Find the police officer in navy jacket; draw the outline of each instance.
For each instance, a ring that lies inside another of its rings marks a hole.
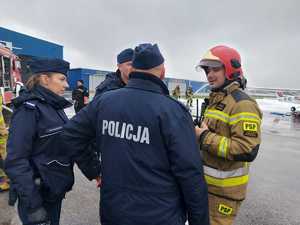
[[[49,59],[39,58],[29,63],[29,68],[33,74],[26,83],[27,90],[23,90],[18,98],[13,101],[14,111],[11,122],[7,147],[7,157],[5,161],[5,169],[12,183],[12,188],[16,191],[18,198],[18,213],[23,225],[44,224],[58,225],[60,216],[61,204],[66,192],[71,190],[74,181],[72,161],[67,156],[61,146],[59,140],[59,135],[68,119],[64,111],[65,107],[70,107],[71,103],[62,96],[68,85],[66,78],[69,67],[69,63],[59,59]],[[86,151],[84,161],[90,161],[90,165],[78,163],[82,170],[89,179],[92,179],[99,174],[99,168],[92,165],[94,153]]]
[[[128,82],[129,74],[132,67],[132,65],[133,49],[129,48],[127,48],[120,52],[117,57],[117,66],[118,68],[116,72],[114,72],[107,74],[105,80],[96,87],[96,92],[95,96],[98,96],[102,94],[107,91],[121,88],[125,86]]]
[[[167,87],[162,81],[165,73],[164,60],[157,45],[147,44],[141,44],[135,48],[133,59],[133,69],[128,83],[124,88],[107,92],[96,98],[67,124],[63,133],[63,139],[71,155],[79,156],[86,145],[91,139],[96,138],[97,146],[101,153],[102,172],[101,200],[100,211],[102,225],[184,225],[187,218],[190,225],[209,225],[208,211],[207,188],[204,180],[201,160],[196,141],[193,122],[188,110],[180,103],[170,97]]]

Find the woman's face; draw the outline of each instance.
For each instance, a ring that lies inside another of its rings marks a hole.
[[[65,75],[60,73],[51,73],[51,75],[50,76],[44,75],[41,76],[41,80],[40,84],[44,87],[50,90],[58,95],[62,96],[64,93],[66,88],[70,87],[69,86],[67,82],[67,79]]]

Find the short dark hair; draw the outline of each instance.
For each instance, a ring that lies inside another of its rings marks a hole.
[[[85,82],[81,79],[78,79],[80,80],[77,80],[78,83],[78,81],[81,82],[83,85],[84,83]]]

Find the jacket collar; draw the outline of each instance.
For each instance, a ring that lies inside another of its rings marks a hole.
[[[118,68],[117,71],[115,73],[117,77],[117,78],[119,81],[121,85],[125,86],[126,85],[122,79],[120,70]]]
[[[215,103],[222,101],[227,95],[229,95],[235,90],[239,89],[240,86],[239,83],[235,82],[233,82],[231,83],[225,87],[224,87],[222,91],[215,92],[211,92],[210,95],[210,103],[214,104]]]
[[[42,100],[48,103],[53,107],[56,109],[63,109],[72,106],[72,104],[67,100],[63,97],[58,95],[46,88],[40,85],[38,85],[33,88],[32,92]]]
[[[106,79],[107,77],[108,79],[113,80],[118,87],[124,87],[126,85],[123,81],[122,79],[120,70],[119,69],[115,72],[113,72],[106,75]]]
[[[240,88],[240,84],[237,82],[235,81],[231,83],[224,88],[224,90],[228,96],[230,94],[235,90],[236,90]]]
[[[16,108],[20,107],[23,103],[27,101],[32,100],[44,101],[44,99],[40,96],[38,96],[31,91],[27,90],[26,88],[22,88],[20,91],[20,92],[19,96],[13,99],[12,98],[12,103],[15,108]]]
[[[157,77],[149,73],[137,72],[131,72],[129,76],[129,80],[127,85],[124,87],[130,88],[134,88],[149,91],[159,93],[165,95],[169,95],[169,92],[167,87],[162,80],[161,80]]]

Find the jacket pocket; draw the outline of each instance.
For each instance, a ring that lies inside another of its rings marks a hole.
[[[69,163],[65,163],[58,160],[53,160],[49,162],[41,164],[40,173],[42,181],[42,186],[46,193],[46,198],[51,199],[55,199],[64,198],[65,194],[72,189],[73,183],[74,185],[74,180],[73,165]]]

